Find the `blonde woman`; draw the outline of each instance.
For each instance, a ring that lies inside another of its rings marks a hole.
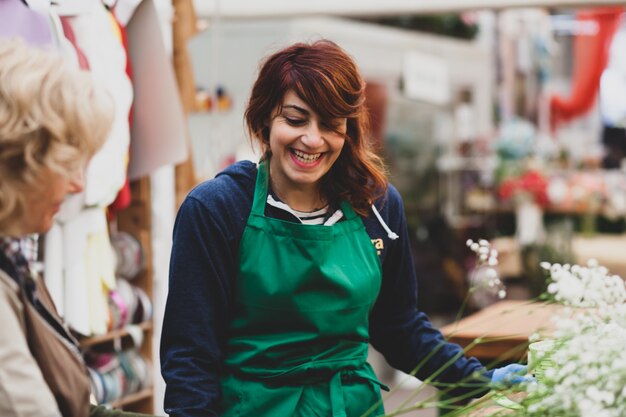
[[[113,100],[87,73],[67,66],[59,56],[30,47],[19,40],[0,39],[0,329],[0,417],[76,417],[126,414],[90,406],[90,381],[75,340],[56,311],[43,282],[32,269],[28,258],[33,236],[48,231],[65,197],[83,190],[83,173],[88,160],[105,143],[113,118]]]

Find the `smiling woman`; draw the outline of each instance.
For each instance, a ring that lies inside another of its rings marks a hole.
[[[369,140],[369,118],[365,104],[365,83],[353,59],[333,42],[322,40],[312,45],[294,44],[266,60],[253,87],[245,117],[251,136],[258,141],[264,153],[264,159],[270,161],[270,179],[273,170],[284,164],[272,160],[273,148],[270,132],[276,117],[294,128],[288,149],[300,152],[307,157],[327,147],[333,149],[320,165],[324,174],[317,176],[318,199],[327,199],[331,202],[346,199],[358,214],[364,215],[368,213],[372,202],[383,194],[386,187],[385,169],[381,160],[372,149]],[[280,155],[280,161],[288,161],[284,153]],[[296,147],[294,134],[301,138]]]
[[[248,161],[234,163],[215,178],[196,187],[183,202],[176,220],[170,268],[170,281],[161,342],[162,373],[166,382],[165,411],[172,417],[218,416],[334,416],[351,417],[384,414],[380,390],[384,389],[367,360],[369,342],[384,355],[390,364],[408,373],[414,371],[421,380],[432,380],[462,401],[486,391],[493,375],[504,376],[511,368],[495,373],[484,368],[477,359],[464,357],[460,346],[447,343],[416,306],[416,278],[402,202],[397,190],[387,182],[382,162],[370,147],[364,84],[354,60],[334,42],[323,40],[311,44],[297,43],[275,53],[263,62],[245,113],[248,131],[264,152],[258,165]]]

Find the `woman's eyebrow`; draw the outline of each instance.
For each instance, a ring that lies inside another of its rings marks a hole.
[[[293,109],[305,115],[309,115],[310,113],[309,111],[303,108],[293,104],[287,104],[282,106],[283,109]]]

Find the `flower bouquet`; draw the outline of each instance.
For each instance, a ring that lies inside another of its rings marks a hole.
[[[550,338],[538,341],[531,341],[529,348],[529,369],[536,377],[536,381],[523,387],[527,395],[506,413],[507,416],[544,417],[621,417],[626,415],[626,329],[626,286],[621,277],[609,273],[607,269],[591,260],[587,266],[550,264],[545,262],[540,265],[547,272],[549,284],[543,299],[567,306],[555,320],[556,330]],[[503,416],[500,410],[483,416]]]
[[[554,331],[547,335],[535,335],[531,338],[528,353],[529,364],[528,371],[537,379],[508,388],[495,387],[494,391],[468,405],[457,405],[444,397],[432,397],[399,408],[390,412],[389,416],[402,415],[421,408],[437,407],[445,412],[444,416],[499,417],[626,417],[626,311],[626,285],[620,277],[609,273],[606,268],[591,259],[586,266],[542,262],[540,266],[547,276],[547,289],[540,299],[546,302],[562,305],[560,312],[555,318]],[[466,245],[477,255],[477,267],[486,270],[472,282],[472,288],[487,288],[502,296],[505,289],[495,273],[489,271],[497,265],[497,254],[486,240],[476,242],[469,240]],[[485,341],[478,337],[466,350]]]

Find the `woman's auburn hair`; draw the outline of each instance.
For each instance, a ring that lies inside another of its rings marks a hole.
[[[27,212],[22,195],[25,190],[39,190],[48,169],[68,176],[77,169],[82,169],[87,160],[103,145],[110,131],[114,116],[114,103],[110,94],[87,72],[69,65],[57,54],[30,46],[18,38],[0,40],[0,236],[14,233],[15,225]]]
[[[291,90],[314,110],[322,120],[347,118],[346,141],[337,160],[322,180],[321,190],[324,196],[335,203],[347,200],[358,214],[365,216],[369,213],[371,204],[386,192],[387,184],[386,170],[380,157],[374,153],[370,139],[369,114],[365,104],[365,84],[354,61],[345,51],[332,41],[323,39],[310,43],[296,43],[269,56],[262,64],[245,112],[245,120],[252,140],[256,139],[264,153],[263,159],[268,161],[271,156],[269,145],[269,127],[272,116],[282,105],[285,94]]]

